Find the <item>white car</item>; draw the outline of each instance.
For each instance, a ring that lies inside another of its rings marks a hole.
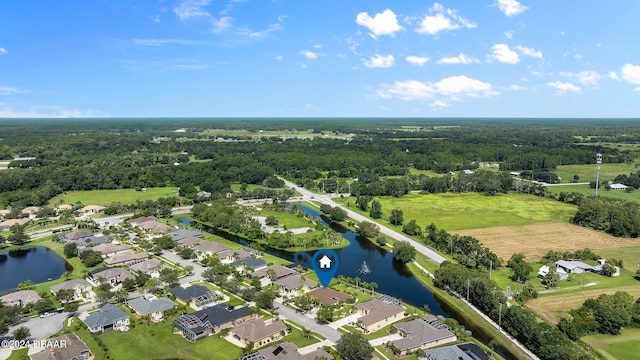
[[[46,312],[42,314],[41,313],[40,318],[45,318],[55,315],[55,313],[47,312]]]

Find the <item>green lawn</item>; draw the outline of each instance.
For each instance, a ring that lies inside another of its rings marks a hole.
[[[428,194],[410,193],[400,198],[388,197],[377,198],[382,205],[383,219],[387,221],[392,209],[402,209],[405,223],[415,218],[418,224],[424,227],[433,222],[438,227],[448,231],[475,228],[512,225],[530,224],[541,221],[567,219],[575,214],[576,207],[553,200],[520,193],[498,194],[494,196],[477,193],[458,193]],[[349,204],[351,209],[367,215],[356,208],[354,197],[334,200],[343,204]],[[402,226],[389,226],[401,232]]]
[[[28,355],[28,348],[22,348],[24,349],[20,349],[12,351],[11,355],[6,359],[8,360],[28,360],[30,359]]]
[[[606,358],[624,360],[637,358],[640,351],[640,329],[623,329],[620,335],[606,335],[602,334],[586,336],[582,340],[589,344],[602,353]]]
[[[638,269],[638,264],[640,264],[640,246],[633,246],[631,247],[625,247],[606,249],[597,250],[597,254],[605,258],[614,258],[623,260],[623,264],[625,268],[634,272]]]
[[[295,326],[300,326],[294,323],[296,325],[291,327],[292,332],[283,338],[280,342],[291,342],[295,344],[300,348],[319,342],[320,340],[313,336],[320,336],[312,332],[308,338],[304,336],[302,331],[298,329]]]
[[[561,177],[561,183],[568,183],[573,182],[574,174],[579,176],[579,182],[588,182],[596,180],[596,164],[586,164],[584,165],[564,165],[558,166],[554,172]],[[602,181],[614,180],[617,175],[624,174],[628,174],[631,172],[637,172],[636,164],[632,163],[631,164],[621,163],[605,163],[601,165],[599,179]]]
[[[79,191],[72,191],[58,195],[50,200],[49,204],[53,206],[62,202],[66,204],[73,204],[79,201],[85,205],[107,205],[115,202],[119,202],[127,204],[133,203],[137,200],[145,201],[146,200],[156,200],[162,197],[171,197],[178,196],[178,187],[161,187],[159,188],[148,188],[145,192],[132,189],[99,190]]]
[[[285,211],[280,212],[271,210],[263,210],[259,212],[259,216],[275,216],[278,220],[278,224],[281,226],[285,226],[289,229],[296,228],[309,227],[314,228],[315,225],[305,218],[301,216],[300,217],[295,214]]]
[[[585,196],[591,196],[595,195],[595,189],[588,186],[590,185],[567,185],[563,186],[551,186],[546,188],[553,194],[558,194],[562,192],[577,192],[582,194]],[[598,192],[598,195],[605,198],[620,199],[627,200],[640,201],[640,190],[634,190],[632,193],[628,193],[622,190],[607,190],[600,188]]]

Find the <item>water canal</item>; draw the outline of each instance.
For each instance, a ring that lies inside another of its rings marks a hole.
[[[361,237],[339,224],[327,224],[323,219],[323,224],[342,234],[343,237],[349,241],[349,245],[343,248],[335,250],[340,260],[340,264],[335,276],[341,275],[353,278],[357,277],[366,282],[370,283],[375,282],[378,286],[376,292],[386,294],[400,299],[406,303],[419,309],[428,304],[431,313],[448,317],[452,317],[472,331],[474,337],[487,345],[492,339],[483,329],[474,324],[470,323],[464,314],[451,307],[417,279],[407,266],[395,260],[393,254],[384,249],[377,246],[370,241]],[[295,263],[310,267],[314,251],[306,251],[290,252],[265,246],[265,252]],[[208,232],[247,246],[249,241],[238,236],[214,228],[203,228]],[[518,359],[506,349],[500,346],[493,349],[506,359]],[[298,208],[309,214],[315,219],[321,215],[318,211],[304,206],[298,206]],[[364,261],[372,271],[368,274],[361,274],[359,270]],[[191,219],[179,219],[186,223],[190,223]]]
[[[0,292],[15,289],[19,283],[30,280],[35,284],[57,279],[67,271],[71,271],[72,267],[68,262],[52,250],[46,247],[38,246],[13,250],[6,252],[0,253]]]

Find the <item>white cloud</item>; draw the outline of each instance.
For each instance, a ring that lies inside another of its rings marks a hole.
[[[160,23],[160,16],[159,14],[155,14],[157,15],[149,16],[149,19],[156,23]]]
[[[394,59],[393,55],[390,54],[386,56],[380,55],[378,54],[363,62],[366,67],[373,68],[385,68],[392,67],[394,64]]]
[[[609,71],[608,77],[613,80],[619,80],[619,76],[618,75],[616,72],[611,71],[610,73]]]
[[[466,98],[487,97],[499,94],[492,87],[490,83],[484,82],[463,75],[444,78],[435,83],[418,81],[416,80],[398,81],[390,85],[384,85],[377,91],[377,95],[382,98],[387,99],[397,98],[404,101],[423,100],[433,100],[430,106],[435,107],[448,107],[450,101],[461,101]]]
[[[299,53],[304,56],[308,59],[311,60],[315,60],[318,58],[318,54],[314,52],[304,49],[305,50],[301,50]]]
[[[394,12],[387,8],[381,13],[377,13],[372,17],[366,12],[361,12],[357,14],[356,23],[367,28],[371,31],[370,35],[375,38],[379,36],[386,35],[393,37],[397,31],[403,30],[402,28],[398,23],[396,15]]]
[[[410,55],[406,57],[406,61],[414,65],[422,67],[425,63],[429,61],[429,58],[427,57],[422,57]]]
[[[233,18],[225,16],[218,19],[213,20],[213,32],[217,34],[225,31],[231,27]]]
[[[131,40],[134,45],[140,46],[155,47],[159,47],[170,44],[188,45],[192,45],[195,43],[189,40],[173,39],[140,39],[136,38]]]
[[[512,39],[513,37],[513,33],[512,31],[508,31],[504,33],[504,34],[507,39]]]
[[[633,84],[635,84],[640,85],[640,66],[636,65],[628,64],[624,64],[621,69],[622,79]]]
[[[60,106],[55,105],[53,106],[32,106],[17,110],[6,104],[0,104],[0,118],[73,118],[96,117],[107,117],[111,115],[99,111],[93,110],[66,109]]]
[[[422,34],[436,35],[442,31],[455,30],[461,28],[477,28],[476,24],[458,15],[457,10],[453,9],[444,8],[441,4],[435,3],[433,7],[429,9],[429,13],[425,15],[421,22],[419,28],[415,31]]]
[[[502,11],[505,15],[509,17],[514,16],[523,12],[529,8],[527,6],[523,5],[516,0],[498,0],[496,4],[501,12]]]
[[[556,82],[551,82],[547,83],[548,86],[556,89],[556,94],[564,94],[568,92],[579,93],[581,92],[581,88],[573,84],[566,82],[554,81]]]
[[[282,55],[278,55],[273,58],[278,61],[279,61],[283,60],[283,56]]]
[[[519,45],[515,47],[522,55],[536,58],[543,59],[543,55],[542,52],[533,48],[526,47]]]
[[[495,44],[492,48],[493,53],[487,56],[489,60],[496,60],[503,63],[515,64],[521,61],[518,54],[509,48],[508,44]]]
[[[461,53],[456,56],[452,57],[444,57],[437,61],[438,64],[464,64],[477,63],[481,62],[478,59],[470,57],[462,53]]]
[[[8,51],[4,48],[0,47],[0,54],[6,54],[7,52]]]
[[[429,107],[433,108],[437,110],[438,109],[449,107],[451,106],[448,102],[441,100],[437,100],[429,104]]]
[[[0,95],[3,96],[13,95],[18,94],[24,93],[27,91],[18,88],[12,87],[0,87]]]
[[[246,28],[239,28],[237,32],[239,35],[247,37],[253,39],[258,39],[263,38],[274,32],[278,31],[282,29],[280,22],[271,24],[265,29],[261,31],[254,31],[250,29]]]
[[[192,18],[203,17],[207,17],[211,16],[210,13],[203,9],[210,3],[210,0],[184,0],[174,8],[175,14],[182,20],[187,20]]]
[[[598,81],[603,77],[598,72],[591,70],[585,70],[587,71],[582,71],[578,73],[564,72],[560,73],[562,76],[575,78],[584,85],[591,86],[598,86]]]
[[[513,84],[509,86],[505,89],[516,91],[526,90],[527,88],[523,86],[517,84]]]

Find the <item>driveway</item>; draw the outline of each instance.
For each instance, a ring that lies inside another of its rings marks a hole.
[[[304,315],[298,313],[294,310],[289,308],[284,305],[277,303],[273,304],[277,306],[277,310],[280,315],[284,318],[289,319],[305,328],[307,328],[312,331],[324,337],[333,343],[335,343],[341,338],[341,333],[336,330],[329,327],[323,324],[316,323],[316,320],[310,318]]]
[[[170,261],[178,264],[182,266],[193,266],[193,272],[192,274],[180,279],[179,282],[182,284],[200,281],[203,279],[202,274],[206,268],[189,259],[184,259],[175,253],[167,250],[165,250],[161,256],[165,258]]]

